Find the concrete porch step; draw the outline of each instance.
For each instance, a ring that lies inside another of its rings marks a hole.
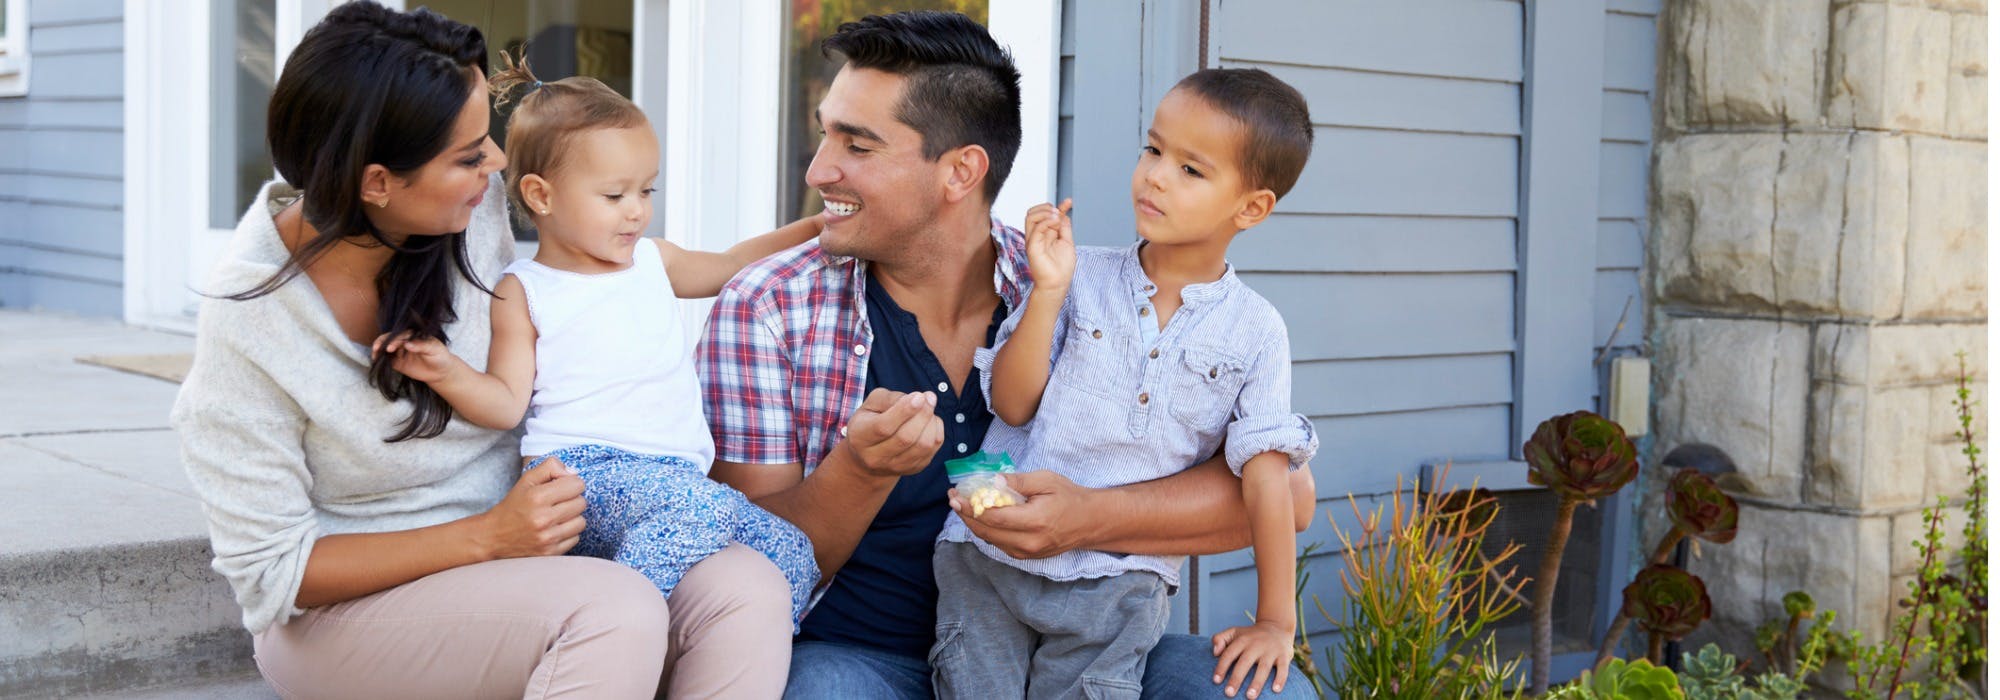
[[[182,472],[177,441],[166,420],[177,387],[171,382],[75,362],[80,355],[190,353],[191,338],[57,315],[5,311],[0,316],[0,428],[0,554],[0,697],[70,697],[254,674],[249,642],[226,583],[207,566],[211,556],[200,506]]]

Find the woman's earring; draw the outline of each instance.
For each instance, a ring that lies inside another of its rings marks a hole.
[[[389,202],[385,199],[380,201],[375,204],[380,208],[386,209]]]

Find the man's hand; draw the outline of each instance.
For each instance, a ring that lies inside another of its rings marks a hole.
[[[895,478],[920,472],[926,467],[943,441],[943,423],[934,413],[936,394],[929,392],[905,394],[878,388],[869,394],[848,422],[846,435],[835,447],[847,451],[864,472],[872,476]]]
[[[949,492],[949,504],[975,535],[1016,559],[1036,559],[1050,557],[1079,547],[1091,523],[1085,502],[1091,491],[1050,470],[1003,475],[1008,485],[1025,497],[1026,501],[1018,505],[987,510],[980,516],[974,517],[968,504],[955,489]]]

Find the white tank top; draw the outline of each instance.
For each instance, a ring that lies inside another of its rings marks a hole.
[[[706,470],[713,458],[713,440],[704,417],[696,372],[674,293],[655,241],[642,237],[636,242],[631,267],[618,272],[582,274],[552,268],[531,260],[517,260],[504,269],[525,288],[531,320],[537,331],[536,372],[520,450],[523,456],[539,456],[567,447],[589,444],[603,445],[634,453],[685,458]]]

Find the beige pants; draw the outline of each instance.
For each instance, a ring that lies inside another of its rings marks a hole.
[[[791,658],[790,596],[785,577],[764,556],[740,544],[734,544],[690,569],[666,605],[649,580],[618,563],[579,557],[542,557],[502,560],[452,569],[366,597],[314,609],[254,637],[256,661],[265,678],[286,698],[640,698],[653,696],[657,688],[672,697],[779,698]]]

